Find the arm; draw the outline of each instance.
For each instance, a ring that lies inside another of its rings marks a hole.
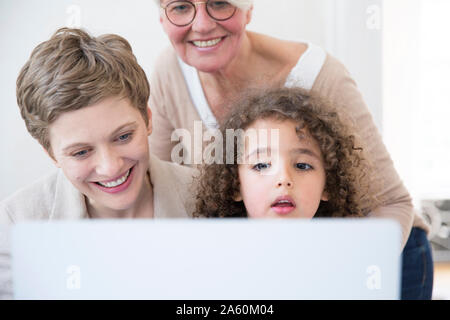
[[[353,126],[356,130],[355,135],[360,138],[359,144],[363,146],[366,156],[373,167],[371,174],[372,178],[379,187],[375,194],[382,203],[378,208],[373,208],[369,215],[373,217],[394,219],[400,223],[402,230],[402,249],[406,243],[413,224],[414,214],[411,198],[395,169],[389,154],[375,125],[369,110],[366,105],[354,81],[344,66],[334,58],[329,56],[326,61],[312,89],[330,101],[333,105],[337,106],[337,111],[344,122],[347,118],[353,122]]]

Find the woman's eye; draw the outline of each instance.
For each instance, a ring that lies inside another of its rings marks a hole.
[[[83,156],[87,155],[88,151],[89,150],[82,150],[77,152],[71,155],[74,157],[77,158],[85,157]]]
[[[296,166],[298,169],[303,170],[308,170],[312,169],[312,166],[308,164],[304,163],[297,163]]]
[[[210,1],[208,4],[208,5],[210,8],[218,10],[227,8],[231,6],[229,2],[225,1]]]
[[[192,10],[192,6],[191,5],[181,4],[179,5],[175,5],[170,8],[170,11],[174,13],[181,14],[187,13],[191,11]]]
[[[131,133],[127,133],[127,134],[120,135],[118,138],[118,140],[124,142],[122,141],[126,141],[130,139],[132,134]]]
[[[259,163],[255,165],[254,165],[252,169],[258,171],[264,170],[270,168],[270,164],[266,163]]]

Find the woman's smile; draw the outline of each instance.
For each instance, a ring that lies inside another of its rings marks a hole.
[[[193,45],[199,48],[207,48],[216,46],[218,44],[226,38],[224,37],[220,37],[216,38],[207,40],[194,40],[189,42],[193,44]]]
[[[102,181],[93,182],[92,184],[102,191],[106,192],[111,194],[121,192],[127,189],[131,183],[133,179],[133,171],[134,165],[133,167],[126,171],[126,173],[120,177],[119,178],[108,181]]]

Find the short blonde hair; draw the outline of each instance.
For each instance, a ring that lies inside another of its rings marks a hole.
[[[226,0],[229,2],[240,9],[245,11],[250,9],[253,4],[253,0]],[[160,6],[161,0],[155,0],[156,4],[159,6]]]
[[[138,109],[147,125],[148,121],[147,109],[150,89],[145,72],[139,65],[127,40],[117,35],[110,34],[94,38],[81,29],[60,28],[49,40],[38,45],[33,51],[29,59],[21,70],[16,83],[17,102],[29,133],[53,156],[49,139],[49,126],[63,113],[80,109],[92,105],[112,96],[118,96],[129,99],[132,106]]]

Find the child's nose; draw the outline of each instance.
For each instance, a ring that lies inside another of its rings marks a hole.
[[[283,186],[288,188],[292,187],[293,183],[289,169],[284,166],[282,166],[279,169],[277,180],[277,187],[283,187]]]
[[[290,181],[279,181],[277,185],[278,187],[282,187],[283,185],[287,187],[291,187],[292,186],[292,182]]]

